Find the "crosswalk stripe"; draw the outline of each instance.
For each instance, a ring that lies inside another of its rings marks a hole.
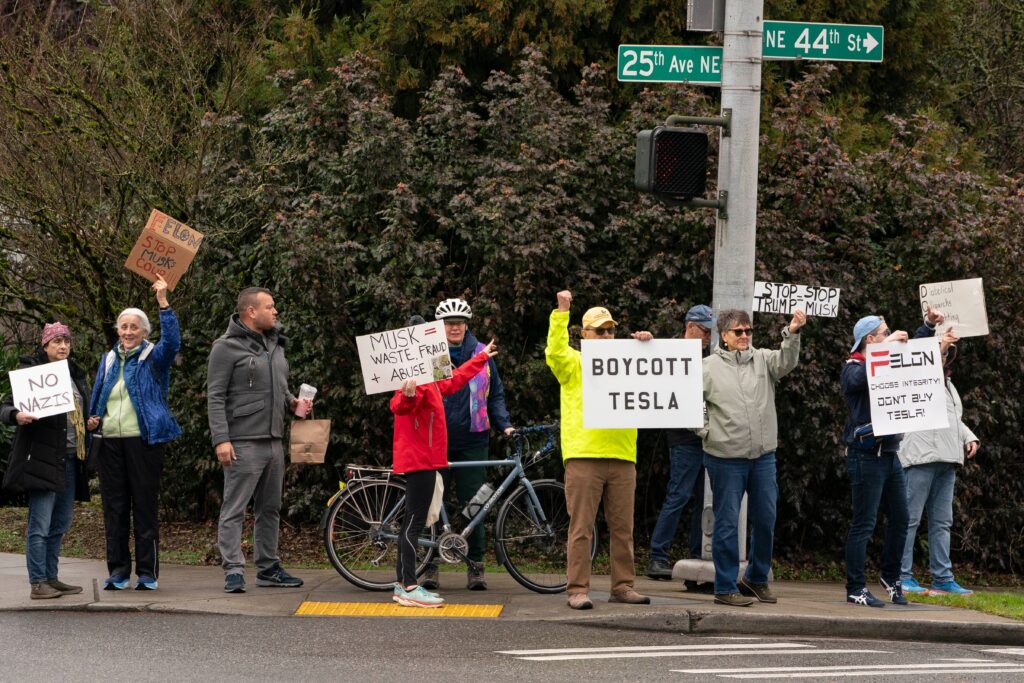
[[[950,668],[950,664],[923,663],[919,664],[894,665],[890,664],[856,665],[795,666],[789,667],[722,668],[716,669],[690,669],[672,670],[675,672],[693,674],[732,674],[739,673],[762,674],[792,672],[823,672],[846,671],[863,671],[869,673],[873,673],[879,670],[890,670],[896,666],[900,669],[915,670],[920,673],[925,670],[930,673],[932,669]],[[972,666],[978,669],[1013,666],[1021,666],[1015,663],[1007,662],[977,662]],[[816,652],[825,652],[824,649]]]
[[[927,670],[929,674],[970,674],[974,675],[1012,673],[1024,673],[1024,667],[1017,665],[1001,665],[1005,668],[979,670],[975,668],[956,668]],[[889,669],[887,670],[859,671],[846,671],[832,672],[828,673],[828,678],[849,677],[882,676],[919,675],[923,672],[915,670]],[[723,678],[748,679],[803,678],[821,678],[823,674],[815,672],[802,672],[798,673],[766,674],[734,674],[722,675]]]
[[[671,651],[647,652],[631,652],[619,653],[597,652],[586,654],[549,655],[539,656],[522,656],[517,659],[528,661],[560,661],[583,660],[645,658],[662,657],[706,657],[788,654],[842,654],[853,653],[876,654],[886,654],[884,650],[860,649],[789,649],[782,651],[771,649],[754,649],[740,650],[736,649],[722,650],[686,650],[678,649]]]
[[[499,654],[518,655],[544,655],[610,652],[640,652],[666,650],[702,650],[727,649],[732,650],[754,648],[760,649],[769,648],[808,648],[814,646],[801,643],[779,642],[780,643],[724,644],[665,645],[661,646],[616,646],[593,648],[564,648],[500,651],[495,651]]]
[[[1024,647],[1010,647],[1006,648],[1001,648],[985,649],[981,651],[986,652],[1001,654],[1020,655],[1024,655]]]

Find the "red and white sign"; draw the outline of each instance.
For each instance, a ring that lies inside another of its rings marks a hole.
[[[865,352],[873,431],[876,436],[931,430],[948,426],[942,365],[938,338],[933,337],[900,342],[891,342],[867,345]]]

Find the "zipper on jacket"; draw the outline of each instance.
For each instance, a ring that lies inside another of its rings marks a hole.
[[[254,381],[255,365],[255,358],[251,356],[249,360],[249,364],[248,385],[249,389],[252,389]]]

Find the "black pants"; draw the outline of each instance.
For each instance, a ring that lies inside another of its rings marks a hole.
[[[129,547],[130,523],[134,520],[136,576],[158,578],[159,564],[158,554],[159,532],[158,513],[160,482],[163,466],[165,444],[148,445],[138,437],[123,438],[103,438],[99,469],[106,538],[106,551],[108,570],[111,576],[130,577],[132,568],[132,559]]]
[[[406,493],[405,514],[398,541],[398,555],[396,565],[397,579],[404,588],[417,584],[416,570],[417,560],[417,540],[421,530],[425,527],[427,515],[435,488],[436,470],[423,470],[406,474]]]

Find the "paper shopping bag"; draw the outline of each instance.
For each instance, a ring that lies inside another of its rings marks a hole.
[[[330,437],[331,420],[313,419],[295,420],[291,426],[290,449],[290,462],[295,463],[323,463]]]

